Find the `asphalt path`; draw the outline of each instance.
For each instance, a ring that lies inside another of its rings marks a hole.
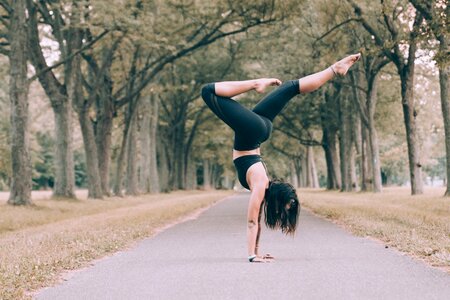
[[[226,199],[200,215],[197,219],[178,224],[151,238],[144,240],[131,249],[98,261],[93,266],[74,273],[59,285],[41,290],[35,297],[39,299],[328,299],[446,299],[450,299],[450,275],[384,246],[382,243],[365,238],[356,237],[330,222],[302,210],[298,231],[294,238],[286,237],[281,234],[264,228],[261,237],[262,252],[269,252],[277,258],[273,263],[248,263],[246,259],[246,213],[249,193],[242,193]]]

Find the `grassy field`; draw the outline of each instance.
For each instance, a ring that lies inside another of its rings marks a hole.
[[[424,195],[411,197],[409,188],[386,188],[382,194],[364,193],[346,193],[322,191],[304,189],[298,190],[302,205],[317,214],[334,221],[359,236],[373,237],[382,241],[387,245],[421,259],[434,266],[439,267],[450,273],[450,198],[443,198],[444,188],[427,188]]]
[[[58,280],[63,271],[76,269],[87,265],[93,260],[129,247],[136,241],[154,234],[163,227],[173,223],[231,194],[231,192],[217,191],[206,192],[194,191],[190,192],[176,192],[169,194],[149,195],[137,197],[111,198],[104,200],[51,200],[36,196],[35,207],[13,207],[6,205],[4,199],[0,201],[0,299],[22,299],[31,298],[30,293],[42,287],[50,285]]]

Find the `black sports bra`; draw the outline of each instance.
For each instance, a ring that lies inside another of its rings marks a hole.
[[[238,177],[239,181],[244,188],[249,189],[250,189],[246,179],[246,175],[248,170],[252,165],[261,161],[266,171],[267,174],[267,169],[263,160],[261,156],[256,154],[252,155],[248,155],[242,156],[237,158],[233,161],[238,174]]]

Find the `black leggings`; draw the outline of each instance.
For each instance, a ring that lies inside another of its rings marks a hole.
[[[210,109],[223,121],[234,130],[235,134],[234,149],[242,151],[255,149],[260,147],[260,144],[268,139],[272,130],[272,121],[281,111],[290,100],[299,93],[299,80],[291,80],[285,82],[266,96],[251,110],[243,106],[230,98],[219,96],[215,94],[215,83],[206,84],[202,89],[202,97]]]

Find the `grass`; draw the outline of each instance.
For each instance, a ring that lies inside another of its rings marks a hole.
[[[58,200],[40,199],[34,201],[36,205],[32,207],[13,207],[0,202],[0,299],[24,299],[31,298],[31,292],[54,283],[60,278],[62,272],[87,266],[91,261],[126,248],[138,240],[155,234],[157,230],[178,220],[227,196],[231,192],[217,191],[205,192],[194,191],[123,198],[109,198],[105,200]]]
[[[300,199],[303,205],[315,213],[332,220],[348,229],[353,233],[359,236],[373,237],[382,241],[389,247],[393,247],[414,257],[422,259],[433,266],[441,268],[450,274],[450,199],[443,197],[444,189],[438,188],[427,188],[424,195],[411,196],[409,188],[387,188],[381,194],[365,193],[342,193],[335,191],[322,191],[303,189],[299,190]]]

